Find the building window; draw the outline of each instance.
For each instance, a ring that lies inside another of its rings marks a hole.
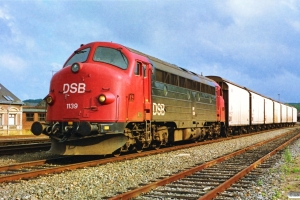
[[[14,114],[9,114],[9,125],[16,125],[16,115]]]
[[[26,121],[34,121],[34,113],[26,113]]]
[[[39,113],[38,116],[38,121],[45,121],[46,115],[45,113]]]

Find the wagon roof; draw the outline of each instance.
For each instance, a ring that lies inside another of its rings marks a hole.
[[[249,92],[251,92],[259,95],[267,99],[269,99],[273,101],[278,103],[286,105],[284,103],[277,101],[269,97],[267,97],[259,93],[249,89],[245,87],[239,85],[230,81],[219,76],[215,76],[211,75],[209,76],[205,76],[212,79],[216,81],[217,83],[222,82],[228,83],[244,89],[248,91]]]

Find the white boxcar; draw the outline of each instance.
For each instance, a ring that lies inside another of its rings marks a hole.
[[[273,101],[274,103],[274,123],[281,123],[281,104],[279,102]]]
[[[287,121],[287,106],[283,104],[281,104],[281,123],[286,123]]]
[[[263,99],[265,100],[265,112],[264,114],[265,124],[272,124],[273,122],[274,113],[273,104],[273,100],[267,98]]]
[[[255,93],[251,91],[248,92],[251,94],[250,108],[251,110],[251,125],[264,124],[264,97]]]
[[[292,123],[293,121],[293,114],[292,107],[291,106],[287,106],[287,122]]]
[[[296,123],[297,121],[297,109],[294,107],[292,108],[293,112],[293,121],[291,122]]]
[[[249,92],[245,89],[243,88],[227,82],[228,88],[228,122],[229,126],[234,126],[249,125],[250,123],[249,117],[250,113],[249,108],[250,103],[249,100]]]

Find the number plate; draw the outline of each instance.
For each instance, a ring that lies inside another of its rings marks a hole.
[[[69,109],[77,109],[78,108],[78,104],[76,103],[68,103],[67,105],[66,103],[66,108]]]

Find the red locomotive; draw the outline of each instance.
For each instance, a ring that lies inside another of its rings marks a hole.
[[[44,134],[48,135],[52,141],[51,152],[66,155],[109,154],[135,150],[139,151],[145,148],[158,148],[162,145],[184,140],[201,140],[208,137],[214,137],[225,135],[233,130],[229,128],[230,124],[223,97],[223,93],[226,89],[221,87],[213,80],[203,76],[118,44],[106,42],[94,42],[82,46],[74,52],[66,62],[61,70],[54,74],[51,81],[49,93],[45,99],[47,103],[47,124],[42,124],[38,122],[33,123],[31,130],[35,135]],[[224,99],[229,101],[228,96]]]

